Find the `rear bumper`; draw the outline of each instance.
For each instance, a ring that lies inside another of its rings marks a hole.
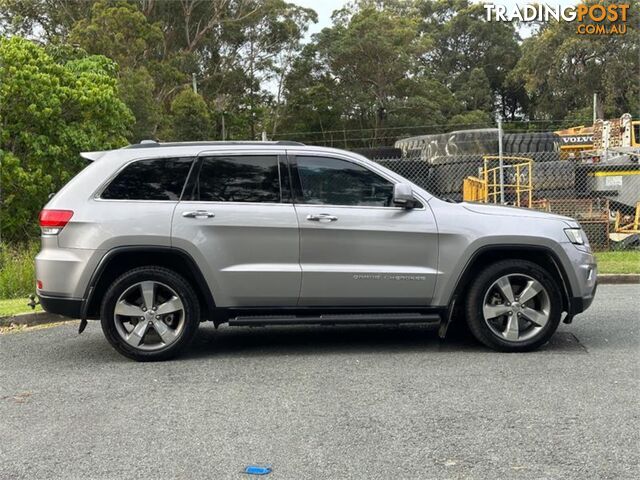
[[[43,309],[48,312],[72,318],[80,318],[83,301],[81,299],[60,297],[41,295],[39,294],[40,303]]]
[[[40,281],[42,287],[37,293],[41,291],[44,296],[55,298],[80,298],[84,296],[89,279],[94,271],[98,261],[103,255],[102,250],[94,250],[63,248],[58,247],[56,239],[49,236],[42,236],[42,248],[35,259],[36,279]]]

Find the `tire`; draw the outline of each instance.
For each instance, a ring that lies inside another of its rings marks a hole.
[[[102,331],[109,342],[121,355],[139,361],[158,361],[173,358],[183,351],[191,342],[200,323],[200,312],[198,299],[192,287],[184,278],[171,270],[155,266],[146,266],[133,269],[120,276],[111,284],[103,298],[100,311]]]
[[[541,133],[517,133],[504,135],[504,149],[506,154],[530,154],[538,152],[552,152],[557,151],[559,141],[559,137],[552,132],[545,132]]]
[[[375,160],[378,159],[398,159],[402,157],[402,150],[398,148],[392,147],[372,147],[370,148],[355,148],[351,150],[355,153],[359,154],[369,159]]]
[[[541,162],[534,162],[533,183],[539,196],[538,191],[545,190],[561,189],[566,190],[574,190],[575,186],[576,176],[575,172],[576,168],[575,163],[564,160]]]
[[[466,313],[467,323],[472,334],[481,343],[495,350],[509,352],[521,352],[534,350],[547,342],[556,330],[560,321],[562,310],[562,300],[559,287],[547,271],[532,262],[521,260],[503,260],[495,263],[486,268],[473,282],[467,296]],[[519,297],[527,285],[531,286],[525,293],[528,299],[523,302]],[[510,288],[505,285],[505,277],[509,283]],[[487,319],[484,316],[499,314]]]

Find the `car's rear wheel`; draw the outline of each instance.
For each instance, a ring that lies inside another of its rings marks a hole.
[[[490,265],[475,279],[469,291],[466,308],[467,321],[470,330],[476,339],[491,348],[502,351],[529,351],[537,348],[547,342],[559,325],[562,309],[562,301],[557,283],[545,270],[534,263],[522,260],[506,260]]]
[[[151,266],[133,269],[116,279],[108,289],[101,306],[101,322],[103,331],[107,339],[115,349],[125,356],[140,361],[164,360],[176,356],[191,342],[199,323],[199,306],[197,298],[192,288],[184,278],[172,271],[164,268]]]

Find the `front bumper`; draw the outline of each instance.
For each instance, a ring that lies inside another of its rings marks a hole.
[[[585,296],[573,297],[570,300],[569,311],[568,313],[572,316],[583,312],[590,307],[594,299],[597,288],[597,280],[593,286],[591,293]]]
[[[38,294],[42,308],[49,313],[57,314],[75,319],[80,318],[83,302],[81,299],[50,296]]]
[[[583,248],[564,241],[562,245],[569,261],[565,264],[566,268],[567,278],[566,290],[568,303],[567,308],[567,313],[571,317],[585,311],[592,304],[597,288],[597,282],[598,270],[595,258],[587,246]]]

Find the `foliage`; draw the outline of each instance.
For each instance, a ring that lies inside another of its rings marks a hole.
[[[57,0],[53,1],[45,0],[0,0],[0,29],[15,35],[27,37],[40,36],[48,43],[64,40],[76,21],[88,15],[92,5],[90,1],[66,0]]]
[[[116,66],[111,60],[101,56],[89,56],[77,52],[69,59],[59,59],[60,48],[50,55],[46,49],[19,37],[0,38],[0,137],[2,193],[0,219],[3,238],[9,240],[26,238],[37,230],[37,212],[46,202],[48,195],[61,187],[83,166],[78,155],[80,151],[114,148],[125,144],[132,117],[126,105],[119,100],[115,76]]]
[[[162,121],[162,109],[160,104],[156,100],[154,96],[155,82],[151,75],[145,67],[140,67],[136,69],[126,69],[120,73],[119,84],[120,99],[129,107],[135,118],[135,122],[132,126],[128,138],[131,143],[137,143],[145,139],[155,139],[158,126]]]
[[[93,4],[89,18],[83,18],[75,22],[69,34],[68,43],[79,45],[90,53],[99,53],[112,59],[122,68],[134,69],[150,59],[157,59],[161,54],[161,46],[163,38],[161,27],[150,23],[143,13],[134,4],[123,1],[111,2],[99,1]]]
[[[478,82],[482,83],[480,95],[485,98],[489,88],[491,99],[484,98],[472,100],[472,105],[466,105],[467,109],[472,110],[480,108],[492,114],[495,101],[504,117],[510,112],[513,116],[520,107],[516,91],[511,91],[505,83],[506,76],[516,64],[520,56],[519,36],[513,23],[505,22],[488,22],[482,3],[472,3],[468,0],[418,0],[416,4],[421,21],[420,30],[430,41],[431,47],[422,58],[427,71],[443,82],[459,97],[464,99],[469,92],[469,88]],[[509,104],[515,102],[517,108],[509,110]]]
[[[418,24],[414,18],[395,15],[379,10],[372,6],[367,6],[355,11],[343,10],[334,16],[335,24],[334,28],[324,30],[318,37],[319,53],[321,61],[337,80],[341,98],[347,101],[347,108],[362,118],[370,119],[377,132],[385,124],[385,120],[392,111],[403,108],[403,99],[408,89],[419,89],[418,81],[409,77],[416,72],[416,60],[428,47],[417,34]]]
[[[184,88],[191,86],[192,75],[196,75],[199,92],[206,100],[213,123],[207,131],[219,137],[223,135],[223,119],[226,139],[231,135],[255,138],[260,130],[270,127],[277,130],[279,112],[284,103],[277,93],[279,106],[271,110],[273,94],[264,88],[266,81],[281,85],[300,46],[300,42],[308,23],[316,19],[315,12],[278,0],[246,0],[238,2],[186,0],[179,2],[143,2],[98,0],[89,2],[91,6],[66,31],[67,41],[77,44],[89,52],[108,56],[120,65],[119,79],[121,95],[135,116],[136,121],[129,138],[133,141],[171,133],[172,101]],[[235,101],[220,101],[231,98]]]
[[[325,129],[343,128],[345,132],[345,138],[338,134],[337,141],[352,146],[364,146],[384,143],[391,136],[385,129],[437,123],[444,125],[448,117],[460,110],[460,105],[446,86],[434,77],[420,74],[421,65],[419,59],[430,47],[429,41],[419,35],[419,22],[415,16],[408,16],[392,10],[384,10],[372,3],[365,3],[334,12],[334,26],[319,33],[294,64],[290,77],[285,85],[288,107],[283,129],[298,124],[301,117],[314,125],[312,130],[321,132],[310,139],[321,138],[326,141]],[[346,138],[346,130],[364,129],[359,138]]]
[[[523,54],[516,67],[509,76],[523,83],[531,100],[529,115],[533,117],[559,119],[569,115],[573,117],[577,111],[586,109],[592,102],[593,93],[598,93],[600,98],[600,118],[618,117],[626,111],[638,116],[640,109],[640,85],[638,78],[640,60],[640,32],[637,27],[640,23],[640,1],[631,0],[627,22],[628,30],[625,35],[592,36],[577,34],[573,23],[552,21],[542,25],[539,32],[524,42],[522,48]],[[586,0],[587,4],[598,3],[594,0]],[[599,3],[612,3],[607,1]]]
[[[478,110],[474,110],[461,113],[453,116],[449,122],[449,130],[466,129],[486,128],[492,126],[492,120],[490,115],[486,111]]]
[[[131,129],[129,140],[134,142],[155,137],[158,126],[161,121],[161,109],[155,96],[156,83],[151,73],[162,69],[158,66],[161,61],[161,47],[163,39],[162,28],[157,24],[152,24],[147,18],[134,4],[123,1],[112,2],[98,1],[92,5],[89,17],[81,19],[75,22],[68,35],[70,43],[79,45],[89,53],[104,55],[116,61],[120,68],[118,76],[120,97],[134,114],[135,122]],[[173,72],[173,76],[184,80],[184,74]]]
[[[471,111],[478,110],[485,112],[489,112],[493,111],[493,96],[490,83],[483,69],[479,68],[475,68],[462,74],[458,80],[458,86],[455,91],[454,96],[463,104],[466,109]]]
[[[316,139],[332,143],[332,139],[322,134],[326,130],[334,130],[341,127],[346,129],[344,112],[345,108],[343,98],[337,94],[337,81],[319,60],[318,47],[314,42],[305,46],[300,55],[293,61],[289,75],[285,79],[283,87],[286,104],[286,110],[282,119],[281,130],[288,132],[298,132],[298,139],[309,143]]]
[[[24,244],[9,245],[5,243],[0,243],[0,298],[9,298],[24,297],[35,292],[35,283],[34,258],[40,247],[39,242],[31,242]]]
[[[185,89],[176,96],[171,105],[171,128],[168,134],[171,140],[180,141],[191,141],[204,140],[208,139],[210,131],[210,118],[206,103],[202,97],[191,90]]]

